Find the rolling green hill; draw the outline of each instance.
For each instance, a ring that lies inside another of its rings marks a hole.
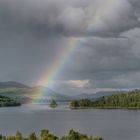
[[[88,101],[93,100],[93,99],[97,101],[93,103],[90,102],[89,108],[91,106],[95,106],[99,107],[103,106],[104,107],[111,107],[113,106],[122,107],[124,103],[129,102],[128,106],[129,105],[131,107],[135,105],[136,106],[138,106],[139,102],[135,101],[134,99],[137,99],[138,101],[140,92],[139,90],[137,90],[129,92],[124,92],[122,93],[117,91],[111,92],[108,91],[104,92],[99,92],[96,94],[83,94],[70,96],[61,94],[54,91],[46,87],[39,86],[35,87],[30,87],[20,83],[16,82],[0,82],[0,95],[5,96],[12,98],[13,98],[17,97],[21,102],[22,103],[28,103],[37,98],[37,103],[45,103],[49,101],[47,100],[51,100],[53,99],[59,101],[66,101],[77,100],[81,102],[82,98],[89,99]],[[135,96],[138,98],[135,98],[133,97]],[[131,98],[133,98],[132,100],[131,102]],[[130,102],[129,100],[130,98]],[[87,106],[88,108],[88,105]]]
[[[23,103],[29,102],[37,98],[38,98],[37,102],[40,103],[44,103],[48,101],[49,100],[53,99],[61,101],[67,101],[72,99],[69,96],[65,95],[63,95],[52,90],[46,87],[39,86],[35,87],[31,87],[24,85],[20,83],[14,82],[0,82],[0,95],[6,96],[11,98],[16,97]]]
[[[23,84],[17,82],[11,81],[7,81],[9,82],[0,82],[0,88],[29,88],[29,87]]]

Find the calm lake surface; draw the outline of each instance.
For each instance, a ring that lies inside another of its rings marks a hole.
[[[101,110],[97,109],[75,110],[69,110],[68,107],[64,106],[59,106],[59,108],[54,110],[50,109],[47,105],[24,105],[20,107],[6,108],[0,108],[0,133],[5,134],[3,135],[10,134],[15,134],[17,129],[24,133],[26,135],[33,131],[37,132],[38,133],[40,129],[45,128],[49,129],[52,133],[54,133],[59,136],[67,134],[68,130],[72,128],[83,133],[86,133],[90,135],[97,136],[101,136],[106,140],[140,140],[140,111],[138,110]]]

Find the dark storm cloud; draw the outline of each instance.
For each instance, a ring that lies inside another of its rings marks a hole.
[[[49,37],[41,39],[40,37],[32,37],[26,33],[26,37],[25,35],[21,35],[17,36],[17,35],[10,36],[10,37],[6,39],[2,39],[0,42],[1,43],[0,48],[0,62],[1,68],[0,77],[1,81],[13,80],[22,82],[26,84],[35,84],[39,80],[42,75],[46,73],[46,71],[56,59],[58,54],[57,54],[62,48],[65,44],[65,39],[53,37],[54,38]]]
[[[82,81],[87,79],[89,80],[88,87],[86,84],[86,88],[137,88],[139,87],[140,77],[139,73],[140,69],[140,50],[139,46],[140,42],[138,37],[140,29],[135,30],[125,33],[122,35],[127,37],[125,38],[98,38],[94,37],[89,39],[89,38],[85,41],[81,43],[80,49],[77,49],[73,55],[71,61],[71,65],[67,67],[65,76],[67,77],[63,78],[69,80],[70,78],[74,80],[79,79]],[[73,71],[76,73],[69,74],[69,71]]]
[[[126,38],[118,39],[120,38],[97,38],[93,37],[93,38],[88,39],[84,42],[81,43],[81,45],[75,54],[75,57],[73,54],[73,60],[70,61],[74,62],[72,69],[77,69],[81,70],[81,72],[86,70],[86,72],[90,72],[109,71],[114,70],[118,71],[125,70],[136,70],[140,68],[139,61],[139,57],[135,56],[133,49],[134,42]]]
[[[137,26],[139,26],[139,13],[136,14],[135,8],[132,3],[126,0],[105,0],[107,1],[101,0],[86,0],[88,1],[80,0],[57,0],[59,1],[53,0],[26,0],[22,1],[16,0],[0,0],[0,8],[1,28],[9,28],[15,30],[25,30],[29,31],[30,30],[44,33],[49,32],[57,33],[65,35],[72,35],[84,36],[88,35],[101,36],[110,36],[117,35],[121,32],[128,30]]]
[[[119,88],[138,87],[140,82],[139,72],[140,70],[140,51],[139,47],[140,43],[139,39],[140,37],[140,9],[139,11],[140,4],[139,0],[64,0],[0,0],[0,66],[1,64],[0,77],[1,81],[11,80],[18,81],[29,84],[35,84],[43,75],[51,65],[58,57],[66,46],[65,46],[71,37],[79,38],[80,42],[71,57],[65,65],[63,72],[57,80],[59,80],[56,87],[60,89],[75,91],[87,89],[102,88]]]

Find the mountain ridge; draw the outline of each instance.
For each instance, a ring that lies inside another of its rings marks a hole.
[[[8,88],[12,87],[23,88],[30,88],[30,87],[24,84],[18,82],[12,81],[8,81],[6,82],[0,82],[0,88]]]
[[[60,101],[64,101],[77,100],[86,98],[89,99],[95,99],[104,96],[108,96],[114,94],[118,94],[119,92],[118,90],[114,91],[100,91],[96,93],[90,94],[84,93],[77,95],[72,95],[72,96],[59,93],[50,89],[46,87],[40,86],[31,87],[17,82],[12,81],[9,81],[5,82],[0,82],[0,95],[5,95],[9,97],[17,97],[24,101],[25,103],[28,100],[33,100],[37,99],[38,102],[43,102],[43,103],[47,101],[48,100],[54,99]]]

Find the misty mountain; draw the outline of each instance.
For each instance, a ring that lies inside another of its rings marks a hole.
[[[100,91],[96,93],[90,94],[85,93],[77,95],[75,95],[71,96],[62,94],[52,90],[46,87],[41,86],[31,87],[28,86],[17,82],[0,82],[0,95],[3,95],[14,98],[16,97],[20,99],[23,103],[34,101],[40,103],[45,103],[49,100],[54,99],[58,101],[68,101],[73,100],[86,99],[84,98],[91,99],[95,99],[104,96],[110,96],[108,95],[123,93],[119,91]]]
[[[35,87],[33,88],[32,89],[32,93],[30,93],[30,97],[33,99],[37,99],[37,101],[42,103],[52,99],[54,99],[58,101],[68,101],[73,99],[69,96],[56,92],[46,87]]]
[[[75,99],[86,99],[84,98],[91,99],[95,99],[103,96],[107,96],[117,94],[122,93],[122,91],[117,90],[115,91],[101,91],[94,93],[89,94],[85,93],[81,94],[75,96]]]
[[[35,100],[40,103],[43,103],[49,100],[54,99],[60,101],[67,101],[72,99],[72,98],[66,95],[61,94],[54,91],[46,87],[41,86],[31,87],[25,85],[17,82],[0,82],[0,95],[3,95],[14,98],[16,97],[20,99],[23,102],[32,102],[30,101]]]
[[[29,87],[23,84],[17,82],[11,81],[7,81],[9,82],[0,82],[0,88],[29,88]]]

